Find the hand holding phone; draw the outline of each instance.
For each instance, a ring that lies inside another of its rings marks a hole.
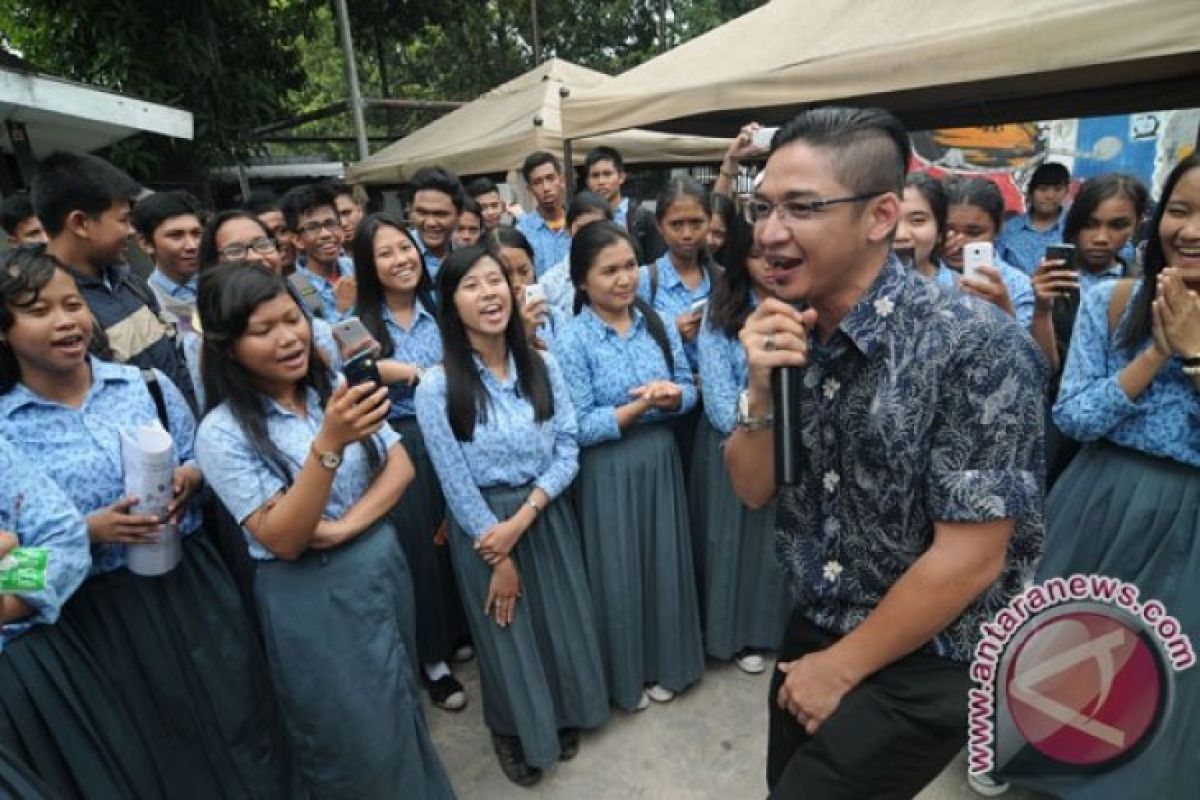
[[[968,278],[979,280],[988,280],[980,271],[980,267],[992,267],[994,262],[994,245],[990,242],[972,242],[963,245],[963,275]]]

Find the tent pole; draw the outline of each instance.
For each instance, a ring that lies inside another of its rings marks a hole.
[[[364,160],[370,155],[363,109],[363,99],[360,89],[346,0],[336,0],[336,5],[343,52],[345,58],[349,92],[349,103],[355,131],[359,159]]]
[[[568,205],[574,192],[575,174],[573,163],[573,144],[571,138],[564,138],[563,143],[563,156],[564,172],[566,183],[566,196],[564,201],[564,205]]]

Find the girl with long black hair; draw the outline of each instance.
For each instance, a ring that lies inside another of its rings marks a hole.
[[[395,797],[444,798],[454,794],[428,735],[417,688],[413,598],[409,571],[388,514],[413,478],[413,467],[396,433],[386,426],[387,390],[369,382],[351,387],[339,381],[314,354],[310,324],[281,277],[263,266],[221,265],[202,274],[198,306],[204,330],[203,379],[210,408],[196,437],[199,462],[219,498],[243,530],[251,557],[256,560],[254,592],[275,687],[303,786],[311,796],[325,798]]]
[[[753,243],[751,231],[734,225],[727,243],[727,265],[714,286],[698,339],[699,361],[704,413],[698,424],[689,487],[693,544],[696,558],[706,654],[719,660],[734,659],[739,668],[750,674],[762,673],[766,666],[761,651],[777,649],[793,606],[775,553],[774,504],[751,510],[735,495],[723,457],[723,443],[735,427],[738,397],[747,384],[746,353],[738,338],[742,325],[761,299],[772,295],[771,269]]]
[[[417,389],[417,416],[451,512],[449,539],[459,586],[480,660],[484,714],[504,774],[515,783],[531,787],[553,763],[574,757],[579,747],[579,729],[600,726],[610,713],[579,541],[579,528],[569,503],[562,496],[578,470],[575,412],[556,360],[528,346],[504,269],[483,247],[457,249],[442,265],[437,276],[444,365],[428,372]]]
[[[1185,633],[1200,630],[1200,597],[1194,588],[1200,579],[1200,318],[1200,156],[1191,155],[1174,168],[1166,180],[1147,243],[1143,278],[1101,282],[1083,296],[1053,417],[1065,434],[1085,444],[1046,498],[1046,547],[1036,580],[1079,574],[1100,574],[1133,583],[1145,597],[1154,597]],[[1119,767],[1083,775],[1050,775],[1028,781],[1058,795],[1100,797],[1191,797],[1200,763],[1200,671],[1189,669],[1173,672],[1173,696],[1148,749]]]
[[[638,269],[633,244],[627,232],[612,222],[595,222],[581,229],[571,243],[571,272],[576,291],[576,314],[553,348],[563,366],[579,420],[579,443],[583,448],[577,492],[586,561],[611,696],[615,704],[628,711],[644,709],[651,699],[665,703],[701,677],[704,663],[684,478],[679,454],[668,421],[696,406],[696,392],[679,333],[637,295]]]
[[[61,488],[84,517],[93,555],[90,576],[66,604],[55,628],[65,636],[40,636],[4,655],[6,663],[29,658],[3,677],[2,699],[9,747],[29,754],[38,773],[66,796],[93,795],[184,798],[289,796],[290,770],[268,676],[251,622],[202,520],[199,490],[204,482],[193,458],[194,418],[182,394],[163,373],[107,362],[89,354],[95,323],[72,275],[40,250],[22,249],[10,253],[0,266],[0,432],[27,460]],[[171,434],[176,465],[171,478],[172,499],[164,518],[136,511],[138,498],[126,497],[122,433],[157,421]],[[129,571],[135,550],[171,534],[170,524],[182,538],[180,563],[167,573],[147,578]]]
[[[442,361],[441,337],[437,325],[433,286],[422,255],[411,233],[399,220],[385,213],[370,214],[358,227],[353,244],[358,290],[355,312],[380,347],[377,357],[381,378],[389,388],[391,407],[387,420],[401,436],[416,473],[392,514],[415,584],[417,648],[427,689],[435,706],[454,712],[466,706],[466,692],[449,667],[456,641],[466,635],[466,622],[454,583],[448,548],[436,545],[436,533],[445,516],[445,502],[416,418],[414,393],[422,372]]]

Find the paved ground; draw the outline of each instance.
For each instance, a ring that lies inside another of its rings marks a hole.
[[[584,737],[580,754],[571,762],[559,765],[534,789],[523,789],[508,782],[499,769],[482,716],[476,662],[458,667],[456,673],[467,687],[470,704],[456,715],[428,707],[427,713],[434,739],[461,800],[546,800],[562,798],[592,800],[734,800],[762,798],[766,795],[764,776],[767,722],[765,698],[769,675],[748,676],[731,665],[711,665],[700,684],[667,705],[654,704],[639,714],[616,713],[605,727]],[[920,795],[918,800],[979,800],[966,784],[965,762],[960,758]],[[1038,795],[1012,790],[1004,800],[1034,800]]]

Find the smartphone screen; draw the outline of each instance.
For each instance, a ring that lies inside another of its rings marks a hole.
[[[1059,244],[1047,246],[1045,254],[1045,260],[1058,260],[1064,262],[1063,268],[1073,269],[1075,266],[1075,261],[1076,249],[1074,245],[1068,244]]]

